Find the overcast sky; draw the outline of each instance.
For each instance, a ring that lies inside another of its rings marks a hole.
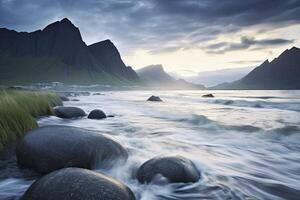
[[[48,24],[66,17],[70,19],[81,31],[84,41],[89,44],[106,39],[111,39],[119,49],[125,62],[136,69],[151,64],[163,64],[166,70],[182,75],[191,76],[203,71],[258,65],[263,60],[277,56],[284,50],[293,46],[300,46],[300,0],[4,0],[0,0],[0,26],[21,31],[32,31],[43,28]]]

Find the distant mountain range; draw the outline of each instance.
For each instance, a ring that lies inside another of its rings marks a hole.
[[[65,19],[52,23],[43,29],[32,32],[19,32],[0,27],[0,85],[10,85],[40,83],[59,82],[67,84],[78,84],[83,85],[98,84],[127,86],[134,85],[144,86],[161,89],[204,89],[204,85],[191,83],[181,79],[177,80],[164,71],[162,65],[154,65],[148,66],[135,72],[131,67],[127,67],[122,60],[119,52],[113,43],[109,40],[102,41],[91,45],[86,45],[82,39],[79,29],[69,20]],[[241,79],[230,83],[223,83],[211,88],[214,89],[300,89],[300,49],[294,47],[285,51],[277,58],[270,62],[268,60]],[[236,79],[233,77],[243,76],[249,68],[245,68],[245,71],[235,71],[225,70],[215,73],[211,72],[197,76],[197,83],[204,83],[208,84],[207,79],[213,80],[214,79],[226,81]]]
[[[159,89],[205,89],[204,85],[190,83],[182,79],[177,80],[164,71],[164,70],[162,65],[152,65],[145,67],[136,71],[138,75],[141,79],[146,85],[152,88]]]
[[[224,69],[212,71],[208,71],[200,72],[195,76],[185,78],[186,80],[191,82],[193,83],[202,84],[208,87],[216,86],[217,85],[225,82],[229,82],[233,81],[238,80],[246,75],[256,67],[244,67],[242,68],[236,68]]]
[[[300,49],[295,47],[292,48],[285,51],[277,58],[270,62],[267,60],[258,67],[257,67],[244,77],[242,79],[229,83],[224,83],[214,87],[211,89],[260,89],[258,90],[269,89],[283,90],[290,89],[300,89]]]
[[[79,29],[73,25],[71,21],[66,18],[49,25],[44,29],[29,33],[25,32],[18,32],[4,28],[0,28],[0,84],[22,84],[44,82],[61,82],[69,84],[133,84],[140,82],[139,77],[131,67],[126,67],[121,58],[117,49],[111,41],[107,40],[87,46],[83,41]]]

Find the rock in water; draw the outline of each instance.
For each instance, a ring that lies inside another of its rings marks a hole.
[[[97,93],[93,93],[94,96],[104,95],[104,94],[96,92]]]
[[[77,168],[68,168],[55,171],[39,179],[33,183],[25,193],[21,199],[24,200],[135,200],[135,197],[132,191],[126,186],[118,181],[99,173],[94,172],[89,170]]]
[[[17,154],[18,164],[35,170],[41,173],[48,173],[55,170],[68,167],[77,167],[90,169],[99,168],[109,168],[119,161],[121,162],[125,162],[128,156],[128,154],[125,148],[115,141],[98,133],[93,132],[83,129],[65,126],[49,126],[35,129],[26,134],[17,145],[16,154]]]
[[[200,173],[197,169],[193,162],[183,157],[179,156],[169,156],[167,157],[156,157],[147,161],[138,169],[137,176],[139,182],[144,183],[148,183],[152,181],[155,177],[160,175],[168,179],[171,183],[180,182],[186,183],[191,182],[197,182],[200,178]]]
[[[202,95],[202,97],[204,97],[213,98],[215,96],[212,94],[205,94],[207,95]]]
[[[151,95],[153,96],[149,97],[147,101],[151,101],[160,102],[162,101],[160,97],[158,96]]]
[[[81,108],[73,107],[69,107],[62,106],[54,108],[55,115],[58,117],[63,118],[74,118],[86,116],[86,114]]]
[[[107,117],[105,113],[101,110],[98,109],[94,109],[96,110],[91,111],[89,115],[88,116],[89,119],[102,119]]]

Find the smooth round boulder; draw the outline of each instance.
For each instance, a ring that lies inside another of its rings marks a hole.
[[[99,109],[94,109],[96,110],[91,111],[88,116],[89,119],[103,119],[107,117],[105,113],[103,111]]]
[[[70,118],[76,118],[86,116],[86,113],[80,108],[74,107],[58,106],[60,107],[55,107],[54,110],[55,114],[57,117],[69,119]]]
[[[33,183],[29,188],[24,194],[20,200],[134,200],[136,199],[132,191],[126,186],[120,182],[112,178],[106,176],[102,174],[94,172],[90,170],[83,169],[77,168],[67,168],[58,170],[51,173],[42,177]]]
[[[147,101],[161,102],[162,101],[160,97],[158,96],[151,95],[153,96],[149,97]]]
[[[29,168],[31,168],[40,173],[48,173],[55,170],[68,167],[77,167],[90,169],[109,168],[126,161],[128,157],[128,154],[125,148],[115,141],[103,135],[88,130],[66,126],[47,126],[45,127],[37,128],[29,132],[18,142],[16,150],[17,159],[19,165]]]
[[[163,157],[156,157],[147,161],[138,169],[137,174],[137,179],[142,183],[148,183],[155,179],[158,176],[162,176],[168,179],[169,182],[174,183],[182,183],[197,182],[200,178],[200,173],[197,169],[193,162],[181,156],[165,156]]]

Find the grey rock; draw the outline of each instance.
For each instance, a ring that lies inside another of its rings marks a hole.
[[[33,183],[25,193],[21,199],[24,200],[135,200],[135,197],[132,191],[126,186],[120,182],[104,175],[99,173],[94,172],[89,170],[77,168],[68,168],[55,171],[39,179]]]
[[[27,133],[20,141],[17,145],[16,152],[18,164],[28,168],[31,168],[40,173],[48,173],[55,170],[68,167],[77,167],[90,169],[101,168],[109,168],[120,162],[124,162],[128,159],[128,154],[125,148],[115,141],[98,133],[83,129],[66,126],[48,126],[35,129]]]
[[[137,176],[139,182],[144,183],[148,183],[155,179],[156,177],[160,175],[168,179],[168,181],[172,183],[177,182],[181,182],[185,183],[192,182],[197,182],[200,178],[200,173],[197,169],[193,162],[181,156],[166,156],[162,157],[156,157],[147,161],[138,169]]]
[[[207,95],[202,95],[202,97],[211,98],[215,97],[214,96],[213,94],[205,94]]]
[[[74,118],[86,116],[86,114],[81,108],[73,107],[59,106],[61,107],[58,107],[54,108],[55,115],[58,117],[63,118]]]
[[[151,101],[160,102],[162,101],[160,97],[158,96],[151,95],[153,96],[149,97],[147,101]]]
[[[107,117],[105,113],[101,110],[100,109],[96,109],[92,111],[91,111],[89,115],[88,116],[89,119],[103,119]]]

